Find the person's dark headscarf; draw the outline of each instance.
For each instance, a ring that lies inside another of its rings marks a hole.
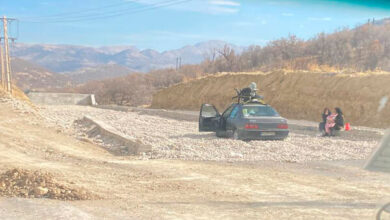
[[[343,114],[340,108],[338,107],[336,107],[335,110],[337,114],[342,116]]]
[[[330,115],[331,113],[330,109],[328,108],[324,108],[323,112],[324,116],[325,114]]]

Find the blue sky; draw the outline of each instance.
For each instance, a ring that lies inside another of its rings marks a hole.
[[[239,45],[244,46],[255,44],[264,45],[269,41],[295,33],[300,38],[307,39],[322,31],[330,32],[343,27],[352,27],[365,22],[370,18],[380,19],[390,16],[390,5],[384,1],[366,0],[368,1],[304,0],[178,0],[140,0],[136,1],[126,0],[69,0],[65,1],[57,0],[0,0],[0,14],[20,19],[18,42],[29,43],[39,43],[70,44],[96,46],[115,45],[133,45],[143,49],[149,48],[161,51],[178,48],[185,45],[210,40],[222,40]]]

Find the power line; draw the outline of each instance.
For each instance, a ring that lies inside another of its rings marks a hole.
[[[125,2],[115,3],[117,4],[111,4],[99,7],[86,9],[77,11],[69,12],[62,13],[49,15],[45,16],[31,17],[22,17],[19,19],[33,19],[31,20],[38,19],[44,19],[60,17],[65,15],[82,14],[86,12],[97,11],[101,10],[102,9],[112,8],[124,5],[133,4],[139,1],[140,0],[129,0]]]
[[[96,16],[87,16],[77,19],[71,19],[73,18],[68,19],[53,21],[52,23],[76,22],[83,21],[97,20],[102,19],[116,17],[128,14],[128,15],[142,12],[166,7],[175,5],[180,4],[191,1],[192,0],[178,0],[180,1],[174,0],[167,0],[169,1],[164,1],[156,4],[152,4],[147,6],[143,6],[139,7],[139,9],[135,8],[131,8],[136,10],[127,10],[129,9],[112,12],[113,14],[104,15]]]
[[[26,21],[24,22],[39,23],[58,23],[73,22],[86,21],[102,19],[116,17],[124,15],[129,15],[146,11],[162,8],[175,5],[181,4],[192,1],[193,0],[170,0],[166,1],[163,1],[159,3],[147,5],[146,6],[127,8],[127,9],[108,12],[111,14],[101,15],[85,15],[69,17],[65,17],[61,19],[48,20],[44,21]],[[129,10],[129,9],[133,9],[134,10]]]
[[[117,9],[109,11],[101,12],[96,12],[84,14],[82,13],[78,15],[72,16],[66,16],[54,18],[32,19],[28,22],[37,23],[55,23],[62,22],[70,20],[86,19],[101,16],[103,16],[103,14],[109,14],[121,12],[129,11],[132,9],[144,8],[148,6],[138,5],[131,5],[131,6],[124,9],[120,9],[120,10]]]
[[[86,15],[82,15],[71,17],[65,17],[56,20],[58,21],[59,20],[61,22],[64,20],[77,20],[92,19],[96,17],[110,16],[118,14],[118,13],[123,14],[130,11],[131,13],[131,9],[135,9],[137,10],[149,8],[151,6],[157,6],[159,5],[174,2],[179,0],[167,0],[158,3],[146,5],[134,5],[131,7],[124,9],[117,10],[105,12],[105,13],[92,14]],[[107,15],[102,15],[102,14],[106,14]]]

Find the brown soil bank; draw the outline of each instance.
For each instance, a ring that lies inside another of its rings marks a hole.
[[[377,127],[389,127],[390,123],[390,104],[386,102],[383,109],[377,112],[381,102],[390,96],[390,73],[337,73],[284,72],[283,71],[268,73],[240,73],[222,74],[203,78],[185,83],[180,84],[161,90],[153,96],[152,108],[178,109],[185,110],[199,110],[200,105],[203,103],[215,104],[220,111],[232,102],[232,98],[235,94],[234,88],[240,88],[248,86],[250,82],[257,82],[261,94],[265,96],[266,102],[276,108],[282,116],[292,119],[300,119],[317,121],[321,119],[320,115],[324,107],[334,108],[339,106],[344,112],[346,121],[354,125]]]
[[[0,84],[0,98],[3,97],[12,97],[18,99],[22,101],[24,101],[30,104],[30,100],[29,99],[24,92],[17,87],[18,86],[13,85],[12,88],[12,95],[7,92],[2,88],[2,84]]]

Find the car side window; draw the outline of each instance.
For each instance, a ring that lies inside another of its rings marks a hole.
[[[208,118],[213,117],[217,117],[219,114],[217,110],[213,105],[209,105],[205,104],[206,105],[202,105],[201,112],[201,117]]]
[[[232,111],[229,118],[231,118],[232,119],[237,117],[239,112],[239,108],[240,109],[238,105],[236,105]]]
[[[225,118],[225,119],[229,117],[231,112],[232,112],[234,105],[230,106],[228,109],[227,108],[223,114],[223,118]]]

